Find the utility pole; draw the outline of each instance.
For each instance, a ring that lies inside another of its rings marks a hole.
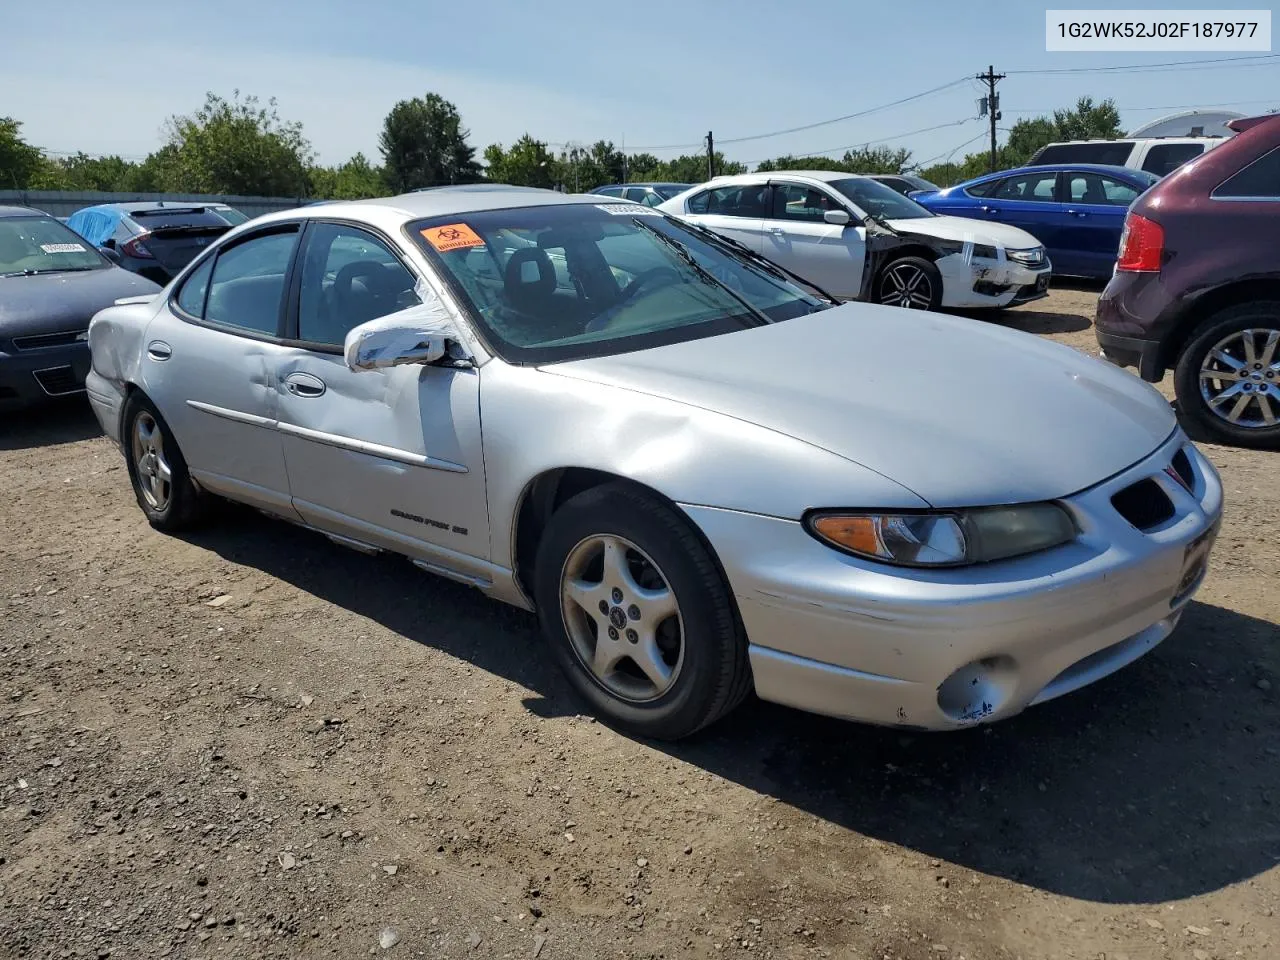
[[[708,180],[713,179],[715,175],[714,166],[714,145],[713,132],[709,131],[706,138],[707,150],[707,160]]]
[[[989,118],[990,130],[990,152],[989,167],[991,173],[997,169],[997,122],[1001,116],[999,109],[999,98],[996,92],[996,83],[1000,80],[1005,78],[1005,74],[995,74],[993,65],[989,65],[987,73],[977,75],[976,79],[987,83],[989,92],[986,103],[986,111]]]

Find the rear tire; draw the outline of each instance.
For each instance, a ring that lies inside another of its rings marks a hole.
[[[909,256],[893,260],[884,267],[876,281],[874,298],[877,303],[911,309],[937,311],[942,304],[943,284],[941,275],[934,263],[920,257]]]
[[[1226,308],[1204,320],[1194,331],[1178,357],[1174,373],[1175,392],[1181,414],[1207,436],[1221,443],[1264,449],[1280,449],[1280,301],[1259,301]]]
[[[128,472],[139,505],[152,527],[165,532],[174,532],[190,527],[200,520],[206,509],[206,498],[191,481],[185,460],[167,424],[152,402],[141,391],[134,391],[126,402],[122,417],[122,439]]]
[[[601,718],[631,733],[663,740],[681,739],[716,721],[739,704],[752,687],[747,647],[731,595],[713,555],[685,518],[666,504],[626,484],[616,483],[590,489],[565,502],[550,519],[538,548],[534,576],[535,596],[542,628],[555,659],[575,689]]]

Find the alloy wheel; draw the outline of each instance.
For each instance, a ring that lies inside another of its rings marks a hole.
[[[1280,329],[1251,328],[1231,333],[1222,339],[1205,354],[1199,374],[1200,393],[1208,409],[1217,417],[1237,427],[1252,429],[1276,427],[1280,419]]]
[[[909,309],[929,309],[932,302],[932,285],[928,276],[921,268],[910,263],[903,263],[891,267],[882,278],[880,286],[880,304],[897,306]]]
[[[154,417],[145,410],[139,412],[135,419],[131,446],[140,489],[149,506],[156,511],[163,511],[169,503],[172,489],[172,471],[165,457],[162,431]]]
[[[684,662],[684,630],[678,601],[665,576],[649,556],[628,539],[613,535],[596,535],[581,540],[568,554],[560,576],[562,618],[575,655],[598,684],[616,697],[634,703],[653,701],[669,691],[679,676]]]

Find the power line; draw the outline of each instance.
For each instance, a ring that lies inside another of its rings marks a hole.
[[[1171,69],[1184,69],[1190,66],[1212,64],[1264,65],[1268,62],[1280,59],[1280,54],[1261,54],[1257,55],[1165,62],[1152,64],[1138,64],[1069,68],[1051,68],[1016,70],[1007,71],[1009,75],[1035,75],[1122,72],[1144,72]]]
[[[1280,103],[1280,97],[1258,100],[1209,103],[1203,104],[1182,104],[1174,105],[1137,107],[1117,106],[1117,110],[1125,112],[1138,112],[1168,110],[1183,110],[1206,109],[1221,107],[1244,106],[1262,104],[1275,104]],[[1050,108],[1024,108],[1011,110],[1015,114],[1047,114],[1063,108],[1059,106]]]
[[[988,132],[984,130],[975,136],[957,146],[949,151],[946,151],[928,159],[912,164],[910,168],[918,170],[934,163],[944,157],[949,161],[950,157],[965,147],[986,136]]]
[[[948,122],[895,135],[886,137],[861,141],[857,143],[844,146],[814,150],[793,151],[792,156],[817,156],[856,149],[906,138],[914,135],[946,128],[967,124],[978,118],[972,117],[967,117],[961,120]],[[763,160],[739,161],[748,164],[758,164]]]

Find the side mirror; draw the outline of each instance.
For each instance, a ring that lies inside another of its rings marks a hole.
[[[850,223],[851,219],[850,215],[846,210],[840,209],[826,210],[823,216],[824,222],[835,225],[846,225]]]
[[[447,311],[437,298],[432,296],[424,302],[355,327],[347,335],[344,342],[344,359],[351,370],[372,370],[403,365],[436,363],[451,356],[450,346],[458,339]]]
[[[112,247],[103,246],[98,248],[98,252],[101,254],[113,263],[118,265],[121,261],[120,254]]]

